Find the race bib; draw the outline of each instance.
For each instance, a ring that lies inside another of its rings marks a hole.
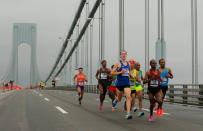
[[[79,83],[80,86],[83,86],[83,81],[80,80]]]
[[[107,75],[105,73],[101,73],[101,79],[107,79]]]
[[[151,80],[150,85],[150,86],[155,87],[157,87],[159,83],[158,84],[158,80]]]
[[[130,87],[134,87],[134,80],[130,80]]]
[[[122,76],[128,76],[129,78],[129,70],[126,70],[123,74],[122,72]]]

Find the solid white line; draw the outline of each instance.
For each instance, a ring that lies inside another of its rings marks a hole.
[[[47,98],[44,98],[44,100],[49,101],[51,101]]]
[[[60,107],[58,106],[56,106],[56,110],[57,108],[61,113],[65,114],[69,113],[67,112]]]
[[[150,110],[148,109],[144,109],[143,107],[143,110],[150,112]],[[169,113],[162,113],[165,115],[172,115]],[[152,111],[155,113],[157,111]]]

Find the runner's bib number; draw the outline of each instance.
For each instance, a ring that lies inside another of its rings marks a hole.
[[[130,87],[134,87],[134,80],[130,80]]]
[[[165,77],[162,78],[163,81],[160,83],[164,84],[167,83],[167,78]]]
[[[159,84],[158,80],[151,80],[150,85],[150,86],[155,87],[157,87]]]
[[[129,70],[127,69],[123,74],[122,72],[122,76],[128,76],[129,78]]]
[[[79,80],[79,85],[82,86],[83,85],[83,81]]]
[[[105,73],[101,73],[101,79],[107,79],[107,75]]]

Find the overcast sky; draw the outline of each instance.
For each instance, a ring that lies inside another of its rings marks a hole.
[[[69,27],[72,22],[75,12],[79,4],[80,0],[0,0],[0,17],[1,21],[0,26],[0,76],[3,76],[6,72],[11,54],[12,42],[12,31],[13,23],[37,23],[37,59],[39,71],[42,79],[46,78],[50,71],[62,45],[62,41],[59,37],[65,38],[67,34]],[[176,78],[171,83],[191,83],[191,32],[190,8],[191,0],[165,0],[165,39],[167,43],[167,66],[172,68]],[[129,58],[133,58],[137,61],[140,61],[144,70],[144,46],[145,42],[144,11],[144,0],[125,0],[125,48],[128,52]],[[108,66],[109,66],[116,62],[118,53],[118,0],[106,0],[106,25],[105,33],[106,31],[105,42],[105,58],[109,62]],[[154,58],[155,50],[154,46],[157,39],[157,0],[150,0],[150,58]],[[199,79],[200,83],[203,83],[202,76],[203,78],[203,63],[202,59],[203,41],[202,33],[203,34],[203,0],[198,0],[198,9],[199,57]],[[28,80],[29,67],[29,49],[25,47],[20,49],[19,57],[20,61],[19,65],[20,75],[21,79]],[[95,74],[98,63],[98,20],[94,19],[94,57],[93,74]],[[84,11],[80,22],[80,26],[83,26],[84,22],[85,13]],[[95,0],[89,0],[90,2],[91,8]],[[74,32],[73,40],[76,36]],[[98,17],[97,13],[96,17]]]

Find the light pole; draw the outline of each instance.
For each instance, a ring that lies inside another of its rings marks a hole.
[[[156,45],[154,46],[156,46],[155,50],[156,54],[156,61],[158,61],[162,58],[164,58],[166,61],[166,43],[164,39],[164,0],[158,0],[158,40],[156,41]]]
[[[149,0],[145,0],[145,72],[147,72],[149,68]]]
[[[124,51],[124,0],[119,0],[119,56],[118,54],[120,60],[120,53],[123,49]]]
[[[89,66],[88,68],[89,61],[89,57],[88,59],[89,53],[89,48],[88,50],[89,46],[89,26],[86,31],[86,35],[85,33],[86,39],[86,53],[85,57],[86,55],[85,60],[85,71],[88,78],[89,80],[89,75],[88,70]],[[89,13],[89,0],[86,4],[86,19],[88,19]]]
[[[197,19],[197,0],[191,0],[191,33],[192,37],[191,35],[192,39],[192,84],[198,84],[198,31],[197,26],[198,28]]]

